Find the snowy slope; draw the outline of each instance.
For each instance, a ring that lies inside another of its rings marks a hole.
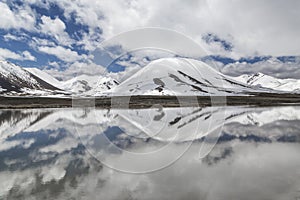
[[[52,91],[67,94],[71,92],[74,94],[89,95],[100,95],[104,92],[110,89],[119,84],[117,81],[110,77],[100,76],[95,76],[87,75],[83,74],[79,76],[66,81],[60,81],[56,79],[47,73],[39,69],[35,68],[23,68],[12,63],[5,61],[0,61],[0,93],[4,94],[13,95],[27,94],[32,95],[50,95]]]
[[[60,89],[64,89],[62,87],[62,82],[58,81],[58,80],[47,73],[39,69],[35,68],[24,68],[24,69],[37,77],[38,77],[48,83]]]
[[[94,96],[113,95],[197,95],[201,96],[210,95],[244,95],[250,92],[300,92],[300,80],[292,79],[279,79],[260,73],[252,75],[244,75],[237,77],[232,77],[222,74],[203,62],[197,60],[182,58],[163,58],[151,62],[139,71],[120,84],[108,74],[104,76],[94,76],[83,74],[66,81],[59,81],[43,71],[35,68],[28,68],[24,69],[6,61],[0,61],[0,94],[25,94],[48,95],[54,91],[61,90],[78,95]]]
[[[62,87],[66,90],[75,93],[85,92],[91,90],[93,86],[95,86],[98,80],[98,78],[97,76],[81,75],[77,77],[75,77],[73,78],[64,82],[63,83]]]
[[[42,92],[58,90],[59,89],[40,78],[18,66],[9,62],[5,61],[0,61],[0,85],[2,89],[0,90],[7,92],[19,92],[21,93]]]
[[[128,79],[123,82],[112,90],[113,94],[124,95],[197,95],[230,95],[243,94],[246,92],[258,91],[246,84],[235,80],[228,76],[222,74],[203,62],[191,59],[179,58],[169,58],[167,59],[161,59],[153,61]]]
[[[257,74],[249,75],[242,75],[238,77],[232,77],[236,80],[249,85],[254,86],[261,86],[263,87],[286,92],[300,92],[300,80],[292,79],[281,79],[275,78],[271,76],[266,75],[262,73],[255,73]]]

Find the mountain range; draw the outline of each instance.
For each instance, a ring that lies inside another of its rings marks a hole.
[[[200,96],[219,95],[223,96],[230,95],[246,95],[253,92],[284,93],[300,93],[300,80],[292,79],[279,79],[261,73],[257,73],[252,75],[243,75],[236,77],[229,76],[221,73],[205,63],[201,61],[184,58],[163,58],[151,62],[124,81],[120,82],[108,76],[82,74],[65,81],[59,81],[46,72],[36,68],[23,68],[7,61],[0,61],[0,94],[12,96],[26,95],[41,96],[58,95],[62,96],[79,95],[87,96],[128,95],[183,95],[187,96],[194,95]]]
[[[300,80],[294,79],[281,79],[275,78],[271,76],[266,75],[262,73],[255,73],[257,74],[247,75],[243,75],[236,77],[234,77],[234,79],[240,82],[244,83],[248,85],[255,86],[261,86],[266,88],[270,88],[274,90],[289,92],[299,92],[300,90]]]

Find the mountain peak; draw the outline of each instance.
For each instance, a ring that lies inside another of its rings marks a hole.
[[[251,86],[259,86],[265,88],[269,88],[276,91],[291,92],[296,92],[298,93],[300,89],[300,80],[294,79],[282,79],[276,78],[259,72],[251,75],[242,75],[238,77],[234,77],[234,79],[243,83],[247,84]]]
[[[0,75],[1,91],[10,92],[20,92],[22,93],[27,92],[30,90],[55,90],[59,89],[57,88],[38,77],[18,66],[14,64],[7,61],[0,61]]]
[[[121,83],[111,77],[98,75],[93,76],[89,75],[81,75],[73,78],[67,81],[59,81],[43,71],[36,68],[27,68],[25,69],[7,61],[0,60],[0,93],[11,95],[37,94],[35,91],[41,94],[53,94],[59,91],[65,94],[85,95],[92,96],[115,95],[178,95],[187,96],[191,95],[204,96],[246,95],[250,92],[300,92],[300,80],[292,79],[278,79],[259,72],[251,75],[242,75],[238,77],[231,77],[221,73],[205,63],[197,60],[184,58],[162,58],[153,61],[148,64],[139,71]]]
[[[227,76],[217,71],[205,63],[197,60],[184,58],[166,58],[153,61],[139,71],[114,89],[114,94],[131,95],[200,95],[227,95],[240,94],[245,91],[254,91],[252,88],[247,86],[247,85],[234,80]]]

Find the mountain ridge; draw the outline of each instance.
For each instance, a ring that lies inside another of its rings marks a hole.
[[[193,95],[198,96],[213,95],[217,96],[219,95],[223,96],[230,95],[244,95],[245,93],[258,92],[257,87],[253,87],[247,84],[237,81],[230,77],[219,72],[203,62],[191,59],[181,58],[169,58],[165,59],[159,59],[152,62],[123,82],[112,91],[116,94],[143,95]],[[266,88],[261,88],[260,92],[268,92]]]
[[[254,74],[248,75],[245,74],[237,77],[234,77],[234,79],[252,86],[261,86],[266,88],[270,88],[281,91],[290,92],[300,92],[300,80],[294,79],[288,78],[290,79],[282,79],[276,78],[259,72]]]
[[[289,92],[296,93],[300,92],[300,80],[294,79],[280,79],[260,73],[249,75],[242,75],[234,77],[223,74],[205,63],[201,61],[184,58],[161,58],[153,61],[124,81],[120,83],[115,79],[108,76],[89,75],[83,74],[66,81],[60,81],[44,71],[36,68],[23,68],[7,61],[0,61],[0,94],[16,95],[15,94],[47,95],[52,92],[56,91],[61,91],[65,94],[83,95],[84,96],[133,95],[188,95],[204,96],[219,95],[223,96],[230,95],[246,95],[253,92],[282,93],[288,93]],[[40,90],[45,93],[34,92]]]
[[[11,93],[25,92],[29,90],[38,90],[46,92],[47,91],[52,91],[59,90],[59,89],[43,80],[43,79],[25,70],[19,66],[16,65],[7,61],[0,61],[0,78],[1,88],[2,92],[13,92]]]

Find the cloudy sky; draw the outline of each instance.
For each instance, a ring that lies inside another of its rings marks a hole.
[[[249,1],[235,0],[226,1],[220,0],[188,0],[184,1],[176,0],[114,0],[110,1],[100,0],[19,0],[0,0],[0,59],[8,60],[26,67],[33,67],[63,70],[79,66],[94,67],[93,58],[93,51],[98,47],[100,43],[124,32],[139,28],[156,27],[177,31],[204,47],[208,54],[224,58],[228,58],[221,70],[227,74],[236,75],[243,73],[251,73],[258,70],[279,77],[292,77],[300,78],[299,60],[300,48],[300,0],[268,0],[264,1],[258,0]],[[256,58],[269,56],[277,57],[282,63],[272,66],[261,64],[266,60]],[[231,65],[236,61],[245,61],[247,65]],[[164,41],[167,46],[173,41]]]

